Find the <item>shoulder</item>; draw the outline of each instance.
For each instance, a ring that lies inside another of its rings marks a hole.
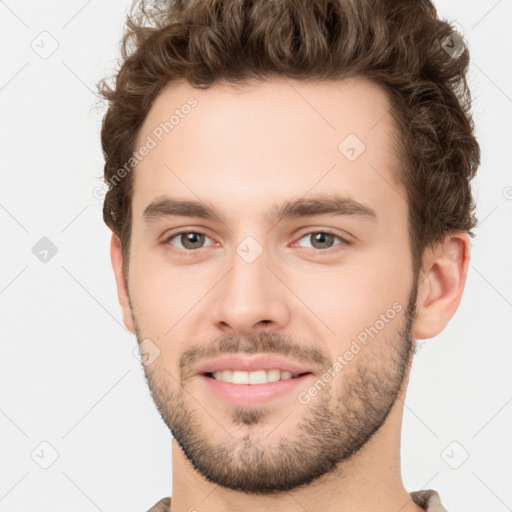
[[[157,502],[157,503],[150,508],[147,512],[169,512],[171,501],[171,497],[166,497]]]
[[[430,489],[426,490],[415,491],[410,493],[412,499],[415,503],[424,508],[426,512],[448,512],[441,503],[439,495],[437,491]]]

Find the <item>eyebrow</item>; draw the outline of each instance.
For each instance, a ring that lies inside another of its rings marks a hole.
[[[373,209],[351,198],[338,195],[317,195],[306,199],[302,198],[288,201],[280,205],[274,203],[272,209],[264,216],[269,223],[278,223],[284,220],[298,218],[329,214],[336,216],[358,216],[372,220],[377,222],[377,214]],[[143,217],[146,224],[150,224],[157,220],[174,216],[192,217],[206,219],[217,219],[223,222],[223,215],[211,203],[193,200],[186,200],[163,196],[152,201],[144,210]]]

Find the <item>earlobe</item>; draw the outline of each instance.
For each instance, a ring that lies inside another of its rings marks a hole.
[[[416,320],[414,326],[414,339],[429,339],[442,332],[458,308],[461,300],[466,280],[470,256],[470,243],[469,236],[464,231],[447,235],[443,244],[439,244],[435,249],[426,249],[423,260],[423,278],[419,284]]]
[[[135,333],[133,318],[130,305],[128,289],[123,270],[123,264],[121,244],[119,239],[114,232],[111,239],[111,260],[116,282],[118,299],[122,310],[123,317],[123,321],[126,327],[130,332]]]

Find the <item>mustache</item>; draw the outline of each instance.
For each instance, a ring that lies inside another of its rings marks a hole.
[[[318,367],[327,368],[331,363],[330,359],[316,346],[311,344],[297,344],[290,336],[280,333],[263,332],[242,337],[234,335],[226,336],[211,342],[197,344],[187,349],[180,358],[179,367],[182,375],[186,374],[200,361],[211,359],[220,355],[245,353],[245,354],[268,353],[277,354],[281,356],[290,356],[298,362]]]

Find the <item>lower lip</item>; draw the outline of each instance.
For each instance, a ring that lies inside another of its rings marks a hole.
[[[314,375],[309,373],[298,377],[264,384],[235,384],[219,380],[203,375],[197,375],[200,379],[207,387],[210,391],[232,406],[247,407],[265,403],[291,392],[295,390]]]

